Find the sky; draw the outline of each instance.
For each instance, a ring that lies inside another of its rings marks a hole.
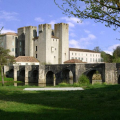
[[[64,14],[63,14],[62,10],[58,8],[54,2],[54,0],[0,0],[0,29],[3,25],[4,26],[4,30],[3,28],[2,33],[11,32],[16,32],[17,34],[17,29],[21,27],[28,26],[37,26],[37,28],[39,24],[52,24],[52,28],[54,29],[54,24],[61,23],[65,23],[69,24],[69,47],[76,48],[84,49],[88,49],[92,50],[97,46],[99,46],[101,50],[106,52],[110,54],[112,54],[113,50],[117,47],[116,46],[120,45],[120,35],[120,31],[119,27],[115,32],[113,29],[113,27],[105,27],[105,24],[103,23],[97,23],[92,19],[90,19],[82,20],[71,16],[70,18]],[[58,2],[63,1],[61,0],[57,0]],[[79,22],[77,21],[83,21],[81,22],[77,23]]]

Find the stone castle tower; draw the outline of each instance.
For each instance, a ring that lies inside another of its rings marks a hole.
[[[17,56],[22,55],[28,56],[32,56],[36,58],[42,63],[60,64],[61,64],[65,63],[63,62],[69,59],[69,37],[68,39],[69,34],[68,32],[69,28],[68,24],[62,23],[58,24],[55,24],[54,26],[54,30],[52,30],[51,25],[52,24],[42,24],[38,26],[38,37],[37,34],[37,27],[33,26],[23,27],[18,29],[18,33],[17,48]]]

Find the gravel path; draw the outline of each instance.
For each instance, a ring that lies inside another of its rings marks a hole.
[[[35,91],[41,91],[54,90],[63,91],[67,91],[80,90],[85,90],[83,88],[79,87],[65,87],[61,88],[26,88],[22,90]]]

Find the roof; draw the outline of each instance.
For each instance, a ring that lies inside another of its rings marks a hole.
[[[69,51],[74,51],[85,52],[89,52],[100,53],[92,50],[84,49],[73,48],[69,48]]]
[[[1,34],[2,35],[12,35],[17,36],[17,33],[9,32]]]
[[[71,59],[64,62],[65,63],[85,63],[87,62],[82,62],[82,60],[75,59]]]
[[[39,62],[35,57],[27,56],[20,56],[14,59],[16,60],[14,61],[19,62]]]

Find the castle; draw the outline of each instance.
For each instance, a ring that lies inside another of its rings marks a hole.
[[[2,42],[1,46],[7,49],[9,49],[11,50],[10,54],[16,57],[21,56],[31,56],[37,58],[41,63],[56,64],[62,64],[66,61],[70,59],[78,59],[83,61],[84,62],[92,63],[101,62],[101,53],[96,52],[94,51],[83,49],[81,49],[69,48],[69,25],[64,23],[54,24],[54,30],[52,30],[52,28],[51,24],[42,24],[38,26],[38,32],[36,26],[30,26],[18,28],[18,32],[17,34],[13,33],[8,33],[0,35]]]

